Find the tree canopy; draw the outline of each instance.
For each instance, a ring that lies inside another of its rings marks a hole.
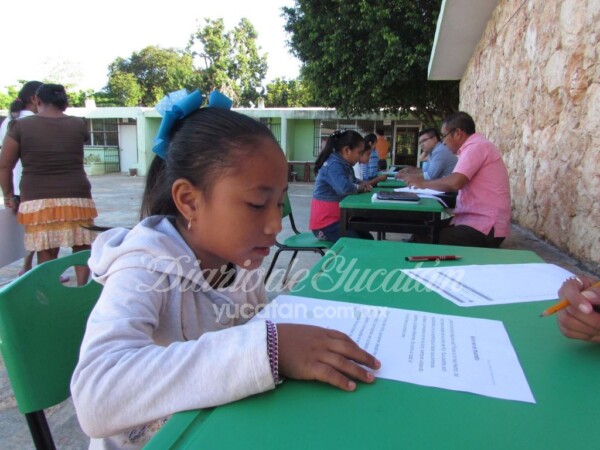
[[[117,71],[109,77],[107,88],[109,94],[108,98],[119,105],[126,106],[136,106],[142,103],[142,99],[144,92],[142,86],[139,84],[135,74],[126,72]]]
[[[270,107],[292,107],[317,106],[310,88],[301,79],[291,80],[287,80],[284,78],[277,78],[266,85],[266,93],[265,106]]]
[[[285,28],[292,35],[289,44],[293,52],[303,62],[302,75],[313,87],[321,105],[335,107],[343,114],[354,114],[384,110],[388,112],[411,112],[429,124],[435,123],[437,117],[444,116],[456,110],[458,103],[458,83],[453,81],[427,81],[427,71],[441,0],[295,0],[294,6],[284,8]]]
[[[0,109],[9,109],[11,103],[17,98],[18,94],[20,88],[13,86],[7,86],[7,93],[0,92]]]
[[[132,54],[130,58],[117,58],[109,67],[109,79],[106,89],[107,95],[114,104],[125,106],[133,106],[138,104],[146,106],[154,106],[166,93],[184,88],[192,89],[198,86],[200,78],[193,66],[193,61],[190,54],[176,49],[166,49],[155,46],[150,46]]]
[[[241,106],[250,106],[257,103],[260,95],[261,86],[267,71],[267,54],[261,53],[256,41],[258,35],[253,25],[246,18],[242,18],[237,26],[231,31],[226,31],[223,19],[213,20],[206,18],[205,24],[192,34],[186,51],[190,52],[199,65],[198,69],[201,77],[201,85],[208,91],[218,89],[232,98],[235,104]]]
[[[153,106],[167,93],[184,88],[190,90],[199,88],[205,95],[217,88],[230,97],[236,106],[250,106],[258,103],[262,83],[265,77],[267,69],[266,55],[261,53],[256,41],[258,35],[252,24],[245,17],[230,31],[226,30],[223,19],[213,20],[206,18],[204,24],[191,34],[189,41],[184,49],[166,49],[155,46],[149,46],[138,52],[134,52],[129,58],[117,58],[109,67],[109,80],[104,93],[98,95],[101,104],[127,106],[141,105],[146,106]]]

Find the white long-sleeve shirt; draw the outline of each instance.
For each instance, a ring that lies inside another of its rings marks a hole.
[[[155,216],[144,220],[132,230],[114,229],[100,235],[94,243],[89,264],[95,280],[104,285],[103,292],[89,319],[77,366],[71,384],[72,396],[81,426],[92,439],[90,449],[141,448],[170,415],[179,411],[220,405],[275,388],[267,351],[265,321],[257,321],[247,324],[245,315],[266,299],[260,272],[237,269],[236,281],[227,288],[216,290],[207,286],[192,252],[168,218]]]
[[[22,172],[22,164],[19,158],[13,170],[13,189],[14,195],[20,195],[20,190],[19,186],[21,178]],[[3,144],[4,138],[6,134],[8,129],[8,125],[12,118],[8,117],[0,124],[0,148]],[[34,112],[27,110],[21,110],[17,119],[28,116],[34,115]]]

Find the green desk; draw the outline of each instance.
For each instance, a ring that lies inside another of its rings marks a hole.
[[[384,188],[397,188],[406,187],[407,185],[405,181],[401,180],[392,179],[388,179],[388,180],[377,183],[377,187]]]
[[[400,188],[408,186],[405,181],[396,179],[388,179],[388,180],[380,182],[377,185],[378,188]],[[458,192],[446,192],[437,196],[447,204],[449,208],[454,208],[456,203],[457,197]]]
[[[595,433],[600,402],[600,391],[597,386],[600,372],[600,346],[567,339],[559,333],[554,318],[538,318],[539,313],[550,305],[552,301],[481,307],[461,308],[433,293],[356,292],[343,286],[333,287],[339,280],[335,265],[353,261],[354,269],[387,269],[413,267],[414,263],[404,262],[404,256],[435,253],[460,254],[463,260],[442,262],[449,265],[468,264],[541,262],[533,252],[524,251],[410,244],[396,242],[341,239],[311,271],[309,277],[294,290],[298,295],[447,314],[494,319],[503,321],[537,403],[533,404],[512,401],[382,379],[371,385],[360,384],[355,392],[347,393],[317,382],[288,381],[272,391],[213,409],[183,412],[172,417],[146,448],[151,449],[299,449],[330,449],[493,450],[523,449],[534,450],[594,449],[600,447]],[[333,278],[322,277],[324,270]]]
[[[380,233],[392,232],[399,233],[429,233],[432,237],[432,243],[439,243],[439,236],[441,220],[441,214],[445,209],[436,199],[422,198],[418,204],[398,203],[372,203],[372,192],[353,195],[349,195],[340,202],[340,233],[342,237],[347,230],[374,231]]]

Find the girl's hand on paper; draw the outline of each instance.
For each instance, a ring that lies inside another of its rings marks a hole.
[[[279,344],[279,372],[286,377],[294,379],[313,380],[318,380],[347,391],[352,391],[356,389],[356,384],[353,380],[371,383],[375,380],[375,376],[362,365],[377,371],[381,365],[375,357],[363,350],[351,339],[346,335],[338,331],[313,326],[290,324],[277,324]]]
[[[570,305],[566,308],[558,312],[557,317],[559,327],[561,332],[566,336],[573,339],[578,339],[600,343],[600,315],[593,307],[600,308],[600,286],[592,286],[595,280],[582,276],[574,278],[570,278],[565,281],[558,292],[559,298],[568,299]]]

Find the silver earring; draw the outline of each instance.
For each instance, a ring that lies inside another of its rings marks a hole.
[[[192,225],[192,217],[190,217],[188,221],[187,230],[190,231],[191,231]]]

